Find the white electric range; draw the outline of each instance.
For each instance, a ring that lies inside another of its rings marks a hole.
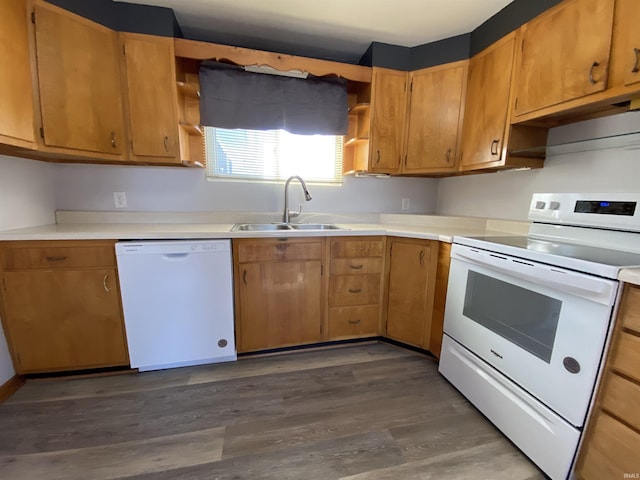
[[[446,306],[443,344],[439,371],[552,479],[568,479],[590,408],[610,336],[613,314],[619,301],[620,287],[617,277],[622,268],[640,266],[640,194],[533,194],[528,218],[533,221],[528,236],[454,237]]]

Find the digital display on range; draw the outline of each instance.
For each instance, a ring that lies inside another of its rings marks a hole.
[[[612,215],[633,216],[636,208],[637,202],[626,202],[604,201],[577,201],[574,210],[575,213],[580,213],[599,214]]]

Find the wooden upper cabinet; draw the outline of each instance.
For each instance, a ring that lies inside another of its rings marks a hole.
[[[466,86],[468,60],[447,64],[410,72],[410,90],[408,130],[403,171],[407,173],[451,172],[457,170],[457,162],[459,133],[462,129],[462,116],[463,97]]]
[[[0,5],[0,143],[22,147],[33,148],[35,143],[34,132],[34,126],[32,81],[30,67],[30,56],[27,9],[25,0],[3,0]]]
[[[620,56],[619,60],[624,73],[624,85],[631,85],[640,81],[640,28],[638,28],[638,22],[640,19],[640,3],[636,0],[618,0],[616,3],[616,16],[618,20],[615,26],[617,35],[621,40],[621,48],[617,52]]]
[[[178,136],[177,99],[175,66],[174,43],[172,38],[126,33],[119,33],[123,50],[126,90],[127,107],[133,160],[143,160],[149,156],[153,162],[154,157],[179,163],[178,152]]]
[[[506,132],[515,40],[515,34],[510,34],[471,58],[469,68],[465,107],[463,133],[461,145],[461,170],[468,170],[502,162],[506,155]]]
[[[369,171],[380,173],[399,173],[401,166],[401,161],[404,150],[404,134],[406,111],[407,79],[408,72],[373,67],[370,120],[371,122],[369,142]]]
[[[521,115],[570,100],[577,99],[606,89],[612,33],[614,6],[614,0],[570,0],[561,3],[523,26],[516,64],[517,79],[516,86],[515,115]]]
[[[82,151],[108,155],[111,160],[125,152],[125,141],[117,37],[115,32],[105,27],[40,0],[35,0],[35,33],[41,116],[45,146],[58,148],[63,153],[77,154]]]

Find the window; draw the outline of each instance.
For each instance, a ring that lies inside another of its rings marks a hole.
[[[283,130],[252,130],[205,127],[206,169],[208,178],[223,178],[270,181],[277,180],[285,180],[292,175],[299,175],[309,182],[326,183],[342,183],[342,164],[343,136],[327,135],[304,135],[292,134]]]

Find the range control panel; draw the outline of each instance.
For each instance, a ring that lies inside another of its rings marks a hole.
[[[628,231],[640,231],[640,193],[608,193],[582,194],[556,193],[554,194],[533,194],[528,216],[529,220],[536,222],[591,227],[605,229],[612,229]]]

